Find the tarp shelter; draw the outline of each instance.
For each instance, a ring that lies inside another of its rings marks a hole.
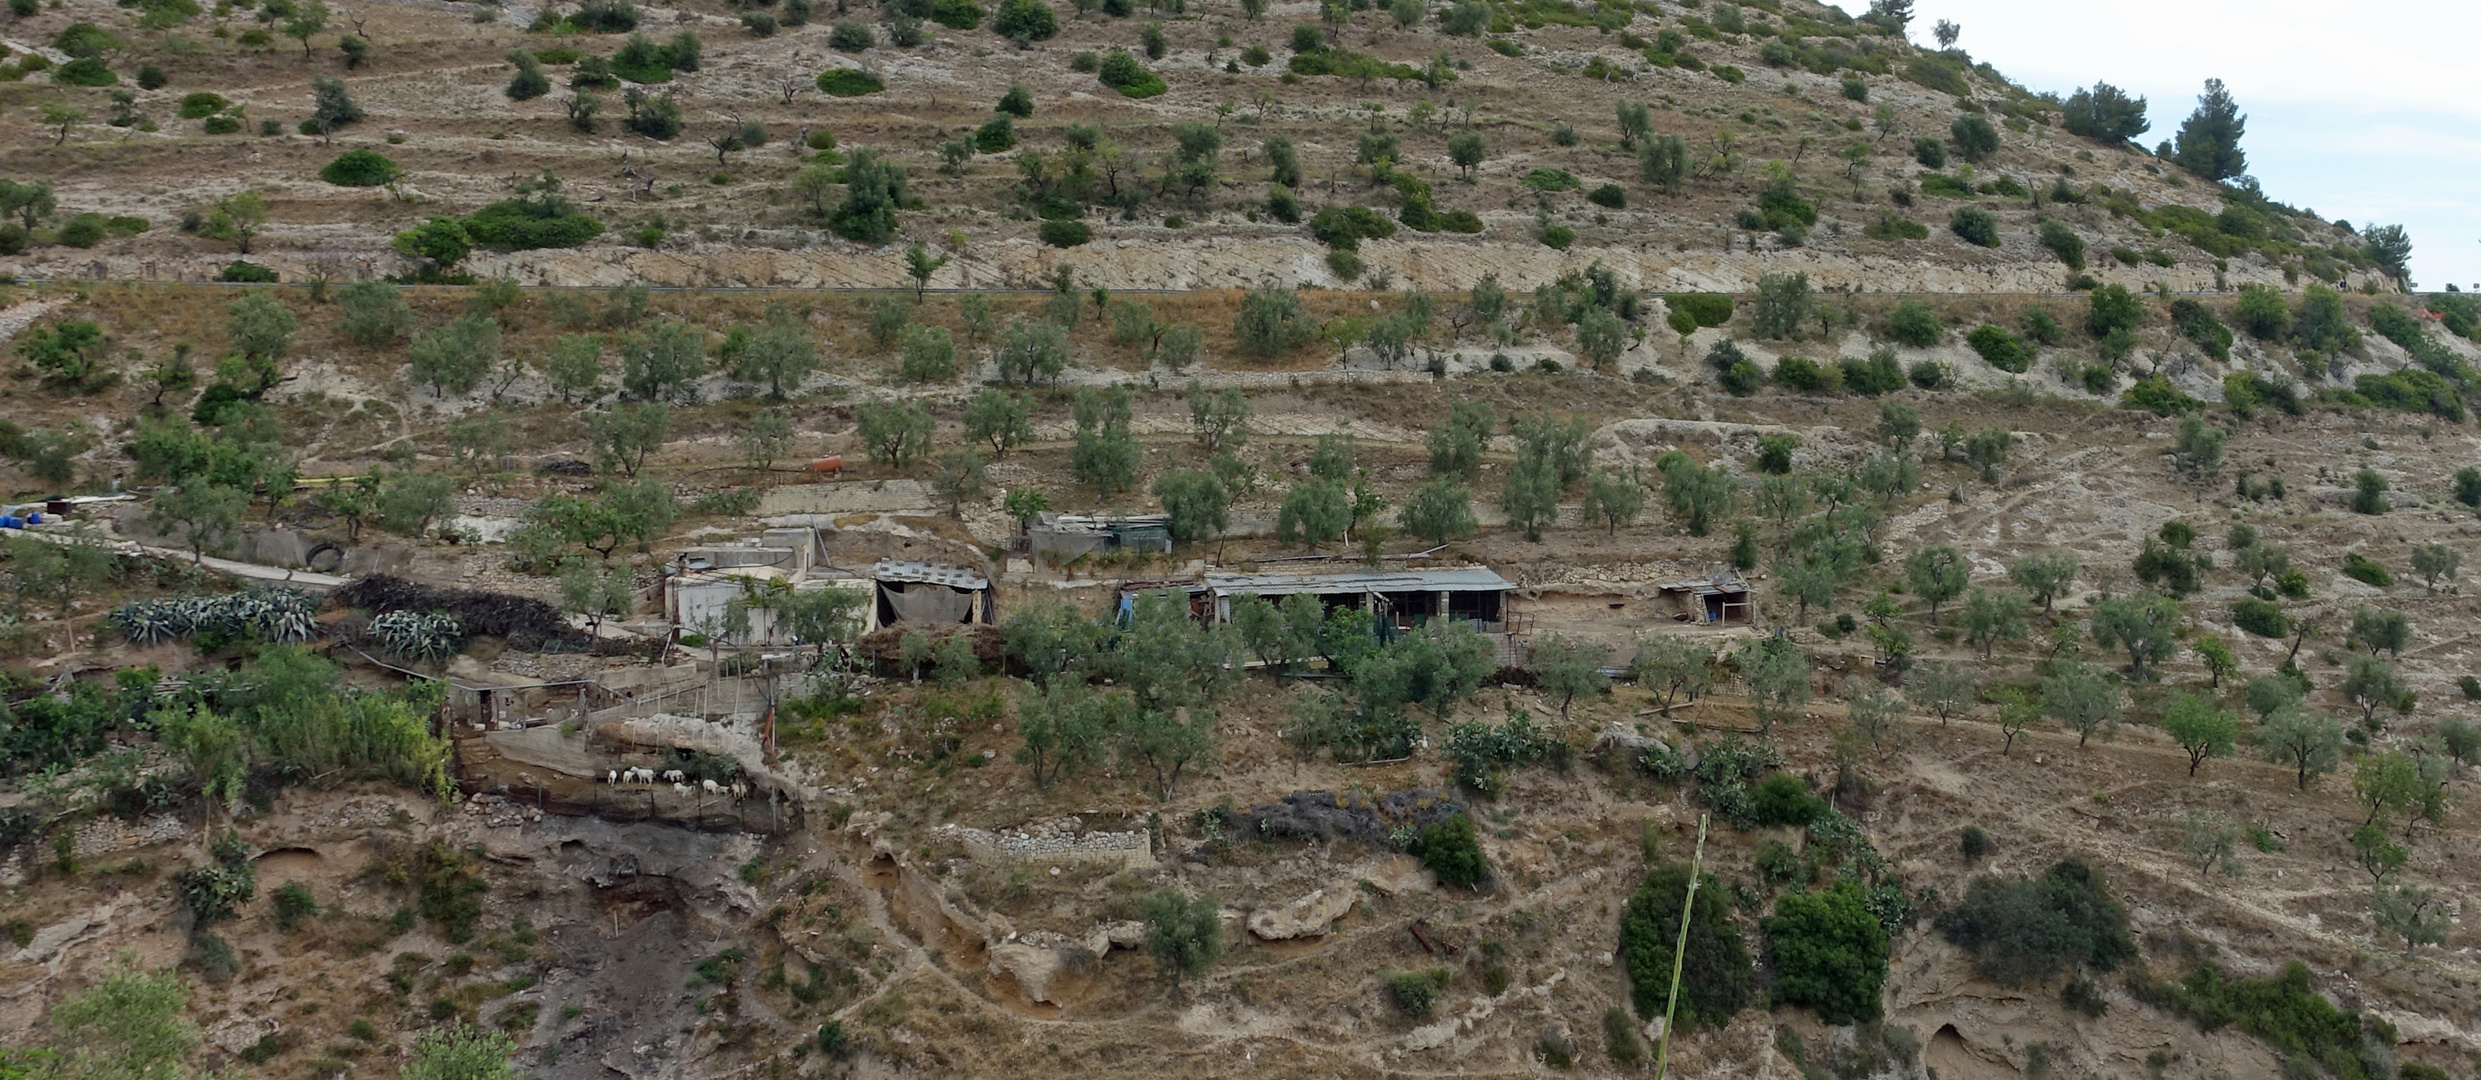
[[[1045,512],[1038,514],[1028,529],[1029,551],[1039,565],[1063,566],[1087,555],[1116,550],[1134,550],[1166,554],[1172,549],[1169,515],[1085,516]]]
[[[881,561],[872,571],[876,584],[876,621],[882,625],[900,622],[935,623],[995,623],[992,588],[987,578],[968,569],[919,562]]]
[[[1202,579],[1203,590],[1213,601],[1213,618],[1219,622],[1230,622],[1234,598],[1254,594],[1274,601],[1297,593],[1317,595],[1328,608],[1349,607],[1387,617],[1397,629],[1410,629],[1436,617],[1469,622],[1480,632],[1500,635],[1508,632],[1507,594],[1515,586],[1486,566],[1419,570],[1366,570],[1307,573],[1208,573]]]

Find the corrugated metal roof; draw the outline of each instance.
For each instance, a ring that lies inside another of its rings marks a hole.
[[[1484,566],[1427,570],[1340,571],[1317,573],[1205,574],[1204,585],[1220,597],[1253,593],[1272,595],[1311,593],[1442,591],[1452,592],[1505,591],[1514,588],[1510,582]]]
[[[989,588],[988,579],[967,569],[916,561],[881,561],[874,566],[873,578],[883,582],[928,582],[959,589],[980,590]]]

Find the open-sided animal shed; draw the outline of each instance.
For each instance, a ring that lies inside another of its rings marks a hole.
[[[1213,602],[1213,618],[1219,622],[1231,621],[1233,599],[1252,594],[1274,600],[1297,594],[1317,595],[1328,608],[1348,607],[1389,616],[1400,629],[1410,629],[1435,617],[1470,622],[1480,633],[1508,633],[1507,595],[1515,586],[1487,567],[1430,569],[1325,571],[1308,573],[1207,573],[1202,580],[1203,589]]]
[[[1673,608],[1673,618],[1682,621],[1700,623],[1749,623],[1755,620],[1753,593],[1747,581],[1734,571],[1718,570],[1704,577],[1661,583],[1658,587],[1664,599]]]

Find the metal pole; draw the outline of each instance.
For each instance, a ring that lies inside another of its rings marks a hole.
[[[1702,847],[1706,835],[1709,815],[1701,815],[1698,835],[1683,905],[1680,931],[1675,945],[1674,962],[1662,1036],[1658,1050],[1656,1080],[1666,1080],[1668,1047],[1676,1021],[1677,999],[1694,900],[1699,887],[1702,865]]]

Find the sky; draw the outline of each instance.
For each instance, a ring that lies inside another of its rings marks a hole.
[[[2471,49],[2481,37],[2481,5],[2467,0],[2382,0],[2346,5],[2310,0],[1916,0],[1912,40],[1931,43],[1933,25],[1945,18],[1963,27],[1958,46],[2030,90],[2064,95],[2101,80],[2148,100],[2152,129],[2139,140],[2148,147],[2174,135],[2209,77],[2222,79],[2248,119],[2242,146],[2268,197],[2364,228],[2401,223],[2413,239],[2412,278],[2422,290],[2481,289],[2481,67]],[[1867,0],[1829,0],[1857,16],[1868,9]]]

